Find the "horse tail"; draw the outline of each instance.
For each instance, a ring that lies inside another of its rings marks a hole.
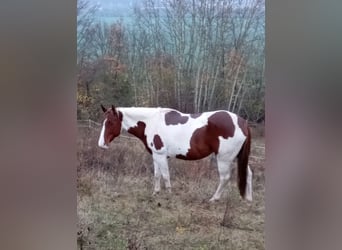
[[[249,127],[247,125],[247,136],[244,143],[237,156],[238,166],[238,186],[240,194],[242,198],[245,198],[247,180],[248,166],[248,161],[250,152],[251,142],[251,135]]]

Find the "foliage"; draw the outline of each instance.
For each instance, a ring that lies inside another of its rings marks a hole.
[[[99,103],[123,106],[160,106],[177,108],[184,112],[198,112],[217,109],[227,109],[255,122],[264,120],[264,15],[264,0],[245,0],[236,2],[227,0],[176,1],[168,0],[161,2],[154,0],[143,0],[140,6],[135,6],[130,25],[119,20],[111,24],[97,22],[91,18],[96,12],[96,8],[84,4],[79,7],[78,26],[78,118],[99,119]]]

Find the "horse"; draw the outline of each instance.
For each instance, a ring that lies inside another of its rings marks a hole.
[[[101,103],[101,107],[105,117],[103,121],[101,131],[98,142],[98,146],[102,148],[107,149],[114,138],[118,137],[123,129],[140,139],[143,143],[147,151],[152,155],[154,168],[154,194],[160,193],[160,181],[162,176],[167,190],[171,193],[171,185],[167,158],[174,157],[184,160],[197,160],[202,159],[212,154],[216,155],[217,164],[219,175],[219,184],[216,191],[209,201],[211,202],[220,200],[223,190],[230,178],[233,167],[233,160],[237,159],[238,177],[237,181],[240,195],[244,199],[252,202],[252,172],[248,164],[251,142],[251,134],[247,121],[232,112],[221,110],[192,114],[186,114],[174,109],[168,108],[122,107],[114,107],[113,105],[107,109]]]

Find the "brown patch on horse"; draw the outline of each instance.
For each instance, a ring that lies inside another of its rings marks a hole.
[[[150,148],[148,147],[145,132],[146,124],[144,122],[140,121],[138,121],[136,126],[132,127],[127,130],[127,132],[132,134],[139,138],[143,143],[144,143],[145,147],[150,154],[152,154],[152,152]]]
[[[182,116],[181,113],[180,113],[176,111],[170,111],[165,114],[165,121],[166,125],[171,125],[184,124],[188,121],[189,117],[187,116]]]
[[[191,138],[190,143],[190,148],[185,156],[183,155],[176,155],[176,158],[187,160],[197,160],[207,156],[214,152],[216,154],[218,153],[219,143],[219,135],[226,139],[229,137],[233,137],[235,131],[235,127],[231,117],[227,112],[221,111],[216,113],[215,113],[208,118],[208,124],[202,127],[195,130]]]
[[[202,113],[196,113],[194,114],[190,114],[190,117],[194,119],[195,119],[202,115]]]
[[[157,133],[154,137],[153,141],[156,149],[159,150],[163,147],[163,143],[159,135]]]
[[[238,124],[244,135],[247,136],[248,134],[248,125],[247,121],[242,118],[239,115],[238,118]]]
[[[217,136],[221,136],[225,138],[226,139],[228,139],[228,137],[233,137],[235,131],[235,127],[231,117],[229,113],[222,111],[215,113],[208,118],[208,124],[207,126],[211,128],[211,132],[217,135]]]

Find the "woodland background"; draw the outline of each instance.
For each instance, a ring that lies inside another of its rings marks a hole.
[[[112,15],[110,11],[97,4],[83,0],[79,0],[77,8],[77,65],[78,69],[77,80],[77,118],[98,120],[101,116],[99,105],[136,106],[154,107],[155,106],[175,108],[183,112],[192,113],[218,109],[227,109],[238,114],[252,122],[264,122],[264,105],[265,83],[264,75],[265,63],[265,5],[263,0],[183,0],[144,0],[128,3],[129,17],[113,19],[104,22],[99,16],[108,17]],[[116,11],[125,11],[117,8]]]
[[[264,110],[264,69],[265,17],[264,2],[260,0],[102,0],[96,2],[80,0],[77,6],[77,68],[77,115],[79,120],[89,120],[86,126],[78,126],[77,204],[78,222],[77,242],[79,250],[106,249],[235,249],[265,249],[264,225],[265,217],[264,134],[263,130]],[[153,163],[143,144],[131,137],[121,136],[115,139],[108,150],[104,151],[96,145],[102,126],[90,120],[98,121],[102,118],[101,103],[108,106],[112,104],[119,106],[171,107],[188,113],[227,108],[252,122],[262,123],[252,128],[252,150],[249,163],[254,173],[253,183],[254,201],[250,203],[241,200],[236,185],[236,172],[232,175],[230,183],[220,202],[213,204],[207,203],[218,185],[217,167],[212,157],[197,161],[169,160],[170,174],[172,181],[172,195],[162,191],[157,197],[152,195],[153,185]]]

